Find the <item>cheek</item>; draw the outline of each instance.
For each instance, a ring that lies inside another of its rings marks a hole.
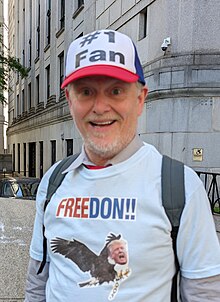
[[[92,105],[88,102],[80,103],[81,102],[76,102],[72,104],[72,108],[73,116],[74,114],[76,118],[81,119],[82,119],[88,116],[90,113],[92,109]]]
[[[127,119],[129,122],[133,123],[131,122],[136,122],[137,119],[139,115],[139,109],[137,105],[135,103],[134,105],[129,107],[129,108],[126,109],[128,110],[124,110],[122,114],[126,120]]]
[[[71,114],[74,119],[78,117],[81,118],[81,113],[82,109],[76,102],[72,101],[69,105],[70,111]]]

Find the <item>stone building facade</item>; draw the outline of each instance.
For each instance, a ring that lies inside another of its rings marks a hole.
[[[3,154],[4,152],[4,129],[5,123],[4,110],[4,106],[0,101],[0,154]],[[3,39],[4,31],[4,22],[3,5],[3,0],[0,0],[0,34]],[[0,49],[1,52],[3,50],[1,49]]]
[[[60,88],[64,73],[64,64],[66,51],[72,40],[91,31],[106,28],[118,30],[129,35],[137,45],[149,90],[144,112],[139,122],[138,133],[146,141],[155,145],[161,152],[178,159],[196,169],[215,171],[220,171],[220,114],[220,25],[218,15],[220,4],[218,0],[115,0],[81,0],[76,1],[48,0],[9,0],[9,46],[25,66],[29,68],[29,75],[25,80],[15,76],[11,78],[11,91],[9,97],[8,152],[12,153],[14,170],[25,175],[40,177],[55,161],[80,150],[82,142],[80,136],[71,119],[63,92]],[[162,51],[161,44],[168,41],[168,45]]]

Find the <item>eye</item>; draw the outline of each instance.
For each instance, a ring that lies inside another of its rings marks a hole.
[[[122,93],[122,89],[120,88],[113,88],[112,90],[112,94],[116,96],[121,94]]]
[[[91,89],[87,88],[83,88],[81,91],[81,94],[84,96],[91,96],[92,94],[92,93]]]
[[[89,87],[78,87],[76,94],[78,99],[81,100],[87,100],[91,99],[94,95],[94,90]]]

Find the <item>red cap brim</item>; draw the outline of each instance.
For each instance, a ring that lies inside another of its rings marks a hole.
[[[72,82],[78,79],[91,76],[100,75],[112,77],[130,83],[138,81],[139,77],[138,75],[133,73],[130,71],[116,66],[104,65],[95,65],[91,66],[88,66],[77,70],[68,76],[66,77],[61,86],[62,89]]]

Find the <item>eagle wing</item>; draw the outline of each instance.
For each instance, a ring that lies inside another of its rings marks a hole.
[[[93,252],[84,244],[76,240],[68,240],[57,237],[57,238],[51,240],[51,249],[54,253],[58,253],[73,261],[83,272],[91,271],[93,266],[97,261],[98,256]]]

